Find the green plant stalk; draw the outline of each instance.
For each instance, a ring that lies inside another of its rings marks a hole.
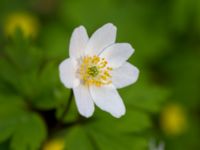
[[[74,96],[73,91],[71,88],[70,93],[67,104],[66,103],[66,107],[60,118],[61,121],[64,120],[65,117],[69,111],[73,98]]]

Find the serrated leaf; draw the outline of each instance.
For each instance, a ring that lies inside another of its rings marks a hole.
[[[37,92],[35,95],[33,102],[36,107],[40,109],[44,109],[46,110],[59,107],[61,104],[66,102],[68,97],[69,92],[70,91],[63,87],[59,80],[58,74],[59,76],[58,69],[58,65],[57,63],[53,61],[49,61],[44,65],[37,78]]]
[[[40,64],[42,63],[43,56],[43,51],[40,49],[34,46],[33,45],[29,39],[23,37],[23,32],[22,34],[21,30],[16,30],[16,34],[15,35],[9,42],[10,43],[6,45],[3,51],[5,56],[13,66],[13,67],[17,68],[19,72],[26,72],[38,69]]]

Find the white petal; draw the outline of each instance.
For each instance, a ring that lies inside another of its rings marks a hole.
[[[78,86],[80,82],[78,78],[76,78],[77,62],[75,60],[68,58],[70,59],[66,59],[62,62],[61,63],[59,66],[59,74],[61,82],[63,83],[65,87],[70,88],[72,88]]]
[[[110,85],[103,86],[101,87],[91,86],[90,89],[91,94],[94,101],[96,105],[102,109],[103,110],[110,113],[111,114],[115,117],[118,118],[125,114],[125,107],[121,98],[114,86],[110,84]]]
[[[113,24],[109,23],[107,24],[106,24],[100,28],[95,32],[94,32],[89,41],[86,47],[85,53],[91,55],[99,55],[103,50],[105,48],[110,45],[114,43],[116,38],[116,28]]]
[[[88,87],[81,84],[79,86],[73,89],[75,97],[75,101],[79,112],[80,114],[86,117],[88,117],[92,116],[92,115],[94,111],[94,103],[90,94]]]
[[[114,44],[106,48],[100,55],[100,57],[105,58],[108,62],[109,66],[113,68],[116,68],[120,66],[133,54],[134,50],[130,44],[126,43],[116,43],[118,44]]]
[[[129,85],[132,84],[137,81],[139,74],[139,70],[134,66],[127,62],[126,63],[122,65],[122,66],[118,68],[113,70],[112,73],[112,81],[116,88],[121,88]]]
[[[75,29],[74,30],[71,37],[70,42],[69,53],[70,57],[74,58],[78,58],[78,57],[82,56],[82,55],[84,52],[84,50],[89,39],[87,33],[86,29],[82,26],[81,26],[79,27],[78,27]]]

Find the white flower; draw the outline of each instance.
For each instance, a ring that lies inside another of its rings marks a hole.
[[[128,58],[133,54],[134,50],[129,43],[115,43],[116,35],[116,28],[113,24],[109,23],[103,26],[93,33],[93,34],[89,40],[86,30],[83,26],[81,26],[75,29],[72,34],[70,42],[69,53],[70,58],[65,59],[59,66],[60,78],[65,87],[72,88],[75,96],[75,100],[78,110],[80,114],[86,117],[92,116],[94,109],[94,103],[103,110],[118,118],[125,114],[125,107],[121,98],[116,89],[124,87],[136,82],[138,77],[139,71],[136,67],[127,62]]]

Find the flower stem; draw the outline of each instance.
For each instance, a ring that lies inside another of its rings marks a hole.
[[[66,103],[66,107],[64,111],[61,116],[61,120],[64,120],[64,118],[69,111],[71,105],[74,95],[73,96],[73,91],[71,88],[70,93],[67,104]]]

